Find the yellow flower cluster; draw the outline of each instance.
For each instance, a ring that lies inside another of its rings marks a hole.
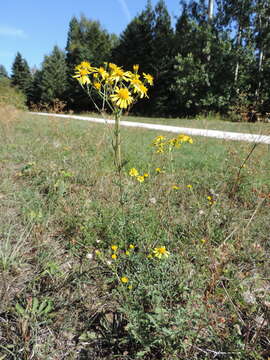
[[[149,97],[147,94],[148,90],[147,85],[153,86],[153,77],[149,74],[143,73],[142,77],[138,73],[139,65],[133,65],[133,72],[124,70],[115,64],[105,62],[103,67],[93,67],[88,61],[84,61],[75,67],[75,75],[72,77],[78,80],[82,87],[86,87],[87,91],[93,88],[104,101],[110,106],[112,110],[119,109],[126,109],[139,98]]]
[[[145,181],[145,178],[149,177],[149,174],[147,173],[142,174],[144,175],[139,175],[139,173],[137,169],[135,168],[131,168],[129,172],[129,174],[131,177],[135,177],[137,180],[137,181],[141,183]]]
[[[193,142],[192,138],[186,135],[181,134],[177,136],[178,137],[167,139],[165,136],[161,135],[156,137],[152,143],[152,144],[156,149],[156,153],[163,153],[167,151],[170,152],[175,148],[180,148],[180,146],[184,143],[188,143],[193,144]]]

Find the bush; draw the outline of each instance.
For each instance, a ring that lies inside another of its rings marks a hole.
[[[24,94],[19,90],[15,87],[12,87],[9,79],[7,78],[0,78],[0,106],[7,105],[11,105],[20,110],[26,110],[26,98]]]

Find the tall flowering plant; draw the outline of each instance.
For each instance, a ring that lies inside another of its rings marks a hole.
[[[122,166],[121,156],[120,133],[120,120],[123,110],[128,109],[140,99],[148,98],[148,85],[153,86],[153,77],[149,74],[144,73],[140,76],[139,71],[139,65],[133,65],[133,71],[126,71],[115,64],[105,62],[103,67],[94,67],[88,61],[84,61],[75,67],[75,73],[74,78],[77,79],[95,105],[96,109],[100,111],[104,110],[106,105],[111,110],[115,120],[114,138],[113,143],[115,165],[119,174],[120,174]],[[94,101],[93,92],[101,99],[101,104],[100,106]]]

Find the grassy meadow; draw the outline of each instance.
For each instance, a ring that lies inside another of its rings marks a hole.
[[[121,180],[122,186],[122,202],[119,194],[120,180],[114,169],[111,142],[113,128],[75,120],[39,117],[3,108],[0,114],[0,359],[73,360],[89,359],[106,360],[116,359],[175,360],[207,359],[260,360],[270,358],[270,263],[269,259],[270,209],[270,154],[268,146],[195,137],[192,144],[186,143],[170,155],[156,153],[152,143],[158,132],[140,129],[121,128],[123,165]],[[209,120],[217,124],[218,129],[237,131],[237,123],[226,129],[223,121]],[[267,133],[267,124],[244,124],[252,127],[254,134],[263,129]],[[128,173],[134,167],[143,178],[142,183]],[[170,124],[178,125],[177,121],[168,120]],[[174,135],[163,133],[169,138]]]

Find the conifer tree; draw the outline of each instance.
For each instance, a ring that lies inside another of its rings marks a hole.
[[[50,56],[45,56],[42,67],[40,78],[40,84],[37,86],[40,86],[40,101],[51,104],[55,99],[64,100],[66,95],[67,85],[67,68],[65,60],[65,56],[64,52],[60,50],[57,46],[55,46]],[[35,78],[37,79],[38,74]]]
[[[12,68],[11,81],[12,85],[16,86],[29,98],[32,79],[32,76],[27,62],[22,56],[19,52],[18,52],[13,63]]]

